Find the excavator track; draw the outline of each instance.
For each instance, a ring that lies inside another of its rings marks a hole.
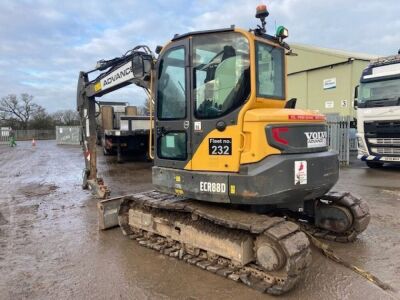
[[[346,243],[355,241],[358,235],[362,233],[367,227],[370,221],[370,217],[369,208],[367,202],[349,192],[335,192],[333,191],[326,194],[316,201],[325,205],[335,206],[341,209],[345,208],[350,214],[349,216],[351,220],[351,226],[343,232],[336,232],[318,227],[310,222],[302,222],[300,218],[295,218],[298,220],[293,220],[305,231],[315,237],[338,242]]]
[[[274,295],[280,295],[290,290],[301,280],[310,264],[311,260],[311,253],[309,241],[305,233],[301,231],[298,225],[283,218],[240,211],[214,204],[200,202],[185,198],[155,191],[151,191],[124,197],[119,208],[118,221],[124,235],[136,240],[141,245],[155,250],[165,255],[176,258],[205,270],[244,284],[254,289]]]

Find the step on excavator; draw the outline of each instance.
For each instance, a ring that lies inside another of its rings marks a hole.
[[[125,235],[142,245],[224,277],[234,280],[266,293],[277,295],[290,291],[302,278],[311,262],[310,242],[304,231],[314,236],[340,242],[352,242],[368,226],[370,216],[367,203],[347,192],[330,192],[338,179],[339,165],[337,153],[329,150],[327,143],[327,128],[325,116],[317,112],[295,108],[295,99],[287,100],[286,55],[295,55],[284,40],[288,35],[288,30],[281,25],[274,36],[266,33],[266,19],[269,13],[265,5],[259,5],[255,15],[262,22],[255,29],[243,30],[233,26],[221,29],[193,32],[174,36],[164,47],[158,46],[155,54],[146,46],[137,46],[120,57],[99,61],[95,69],[79,74],[77,105],[81,117],[83,150],[85,161],[83,185],[101,198],[108,198],[98,203],[100,228],[104,229],[119,225]],[[153,191],[109,199],[110,192],[102,179],[97,177],[95,119],[97,98],[130,84],[134,84],[146,90],[150,100],[150,149],[154,164],[152,171]],[[88,80],[91,72],[100,73],[96,78]]]

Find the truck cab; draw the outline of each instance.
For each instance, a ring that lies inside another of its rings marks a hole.
[[[368,166],[372,168],[382,167],[386,163],[393,163],[400,164],[400,55],[380,58],[372,61],[363,72],[360,80],[360,84],[356,89],[356,97],[355,106],[357,106],[358,152],[358,159],[365,161]]]

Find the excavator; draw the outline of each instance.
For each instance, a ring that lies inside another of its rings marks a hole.
[[[83,150],[85,161],[83,185],[101,198],[107,198],[98,203],[100,229],[120,226],[124,235],[136,241],[141,245],[269,294],[279,295],[291,290],[304,276],[311,262],[310,244],[306,234],[339,242],[352,242],[366,229],[370,220],[369,208],[366,202],[348,192],[331,192],[339,177],[338,154],[329,149],[327,142],[327,127],[325,116],[314,111],[295,108],[295,98],[287,101],[286,56],[294,54],[284,39],[288,37],[288,30],[282,26],[278,27],[275,35],[266,34],[266,19],[269,14],[266,5],[260,5],[255,12],[260,24],[255,29],[245,30],[233,26],[215,30],[199,31],[176,35],[164,47],[158,46],[154,54],[147,46],[139,45],[120,57],[99,61],[95,69],[79,74],[77,107],[81,117]],[[149,145],[154,164],[151,171],[154,190],[121,197],[109,198],[110,192],[102,179],[97,177],[95,117],[96,98],[124,87],[133,83],[146,91],[152,104],[150,108],[151,131]],[[88,80],[91,72],[100,73],[96,78]]]

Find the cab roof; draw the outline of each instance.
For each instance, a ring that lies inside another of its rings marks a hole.
[[[176,41],[190,36],[213,33],[230,32],[235,30],[235,25],[231,25],[230,27],[218,29],[205,30],[201,31],[194,31],[182,34],[175,34],[173,38],[172,37],[172,41]],[[254,33],[255,35],[272,41],[279,44],[279,40],[274,36],[266,34],[257,34],[255,30]]]

